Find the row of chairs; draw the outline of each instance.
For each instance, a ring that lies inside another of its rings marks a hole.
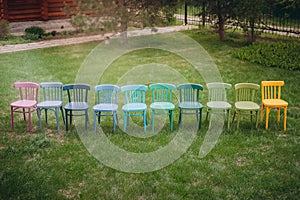
[[[20,98],[18,101],[11,103],[11,117],[12,129],[14,129],[14,112],[22,112],[25,121],[25,113],[29,115],[28,129],[30,132],[32,128],[31,121],[31,114],[36,108],[39,121],[40,128],[42,128],[41,118],[42,110],[45,110],[46,123],[47,121],[47,110],[53,110],[55,114],[58,132],[60,132],[59,115],[59,110],[61,111],[66,128],[68,132],[68,117],[71,125],[73,116],[85,115],[85,125],[87,128],[88,118],[88,93],[90,86],[86,84],[72,84],[64,85],[59,82],[46,82],[39,84],[31,82],[16,82],[13,86],[19,90]],[[93,107],[94,115],[94,130],[96,133],[97,121],[99,125],[102,116],[112,116],[113,120],[113,130],[115,131],[118,120],[117,112],[118,108],[118,95],[119,91],[123,92],[125,96],[125,103],[122,107],[124,115],[124,131],[126,131],[126,127],[130,116],[143,116],[144,131],[146,131],[147,122],[146,115],[147,106],[145,103],[145,96],[148,89],[147,85],[129,85],[121,87],[114,85],[105,84],[94,87],[97,94],[97,104]],[[203,106],[199,101],[200,93],[203,89],[203,86],[196,84],[181,84],[176,87],[174,84],[158,83],[149,85],[152,95],[152,102],[150,106],[152,130],[154,133],[154,116],[158,114],[168,114],[170,122],[170,130],[173,131],[173,113],[175,106],[172,102],[172,91],[178,89],[180,94],[179,105],[179,123],[182,127],[182,118],[183,114],[196,114],[199,129],[201,128],[202,112]],[[281,88],[285,83],[282,81],[262,81],[262,98],[261,121],[262,121],[265,107],[266,109],[266,129],[268,129],[268,118],[270,109],[274,108],[278,109],[278,123],[280,120],[280,109],[284,107],[284,130],[286,130],[286,116],[288,103],[280,99]],[[235,85],[236,97],[233,119],[237,116],[237,128],[239,125],[242,111],[250,112],[252,121],[253,112],[256,112],[256,128],[258,125],[258,113],[260,106],[254,101],[255,91],[259,90],[260,86],[252,83],[240,83]],[[228,127],[229,128],[231,104],[226,101],[226,90],[231,88],[231,84],[225,83],[208,83],[207,86],[209,93],[209,97],[207,105],[207,113],[206,120],[210,112],[221,112],[227,115]],[[68,103],[64,106],[65,116],[63,110],[63,91],[66,91],[68,96]],[[42,89],[43,99],[38,104],[38,91],[40,87]]]

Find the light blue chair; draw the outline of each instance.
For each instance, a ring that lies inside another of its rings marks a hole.
[[[180,111],[179,118],[179,123],[181,128],[182,126],[182,118],[183,114],[195,114],[198,122],[199,122],[198,127],[199,130],[201,128],[202,118],[202,112],[203,106],[200,102],[199,104],[200,91],[203,91],[203,86],[198,84],[181,84],[176,87],[179,91],[180,96],[179,107]]]
[[[172,84],[162,83],[155,83],[157,84],[152,84],[149,86],[152,94],[152,102],[150,106],[151,112],[152,122],[151,120],[152,126],[152,132],[154,132],[154,121],[155,115],[159,115],[167,113],[169,117],[170,123],[170,131],[173,131],[173,112],[175,108],[175,106],[172,102],[172,90],[176,90],[176,86]]]
[[[48,122],[47,111],[50,110],[54,111],[56,119],[57,129],[58,133],[60,132],[59,113],[59,108],[61,111],[62,117],[65,124],[64,112],[63,114],[62,104],[63,96],[62,97],[63,89],[63,84],[60,82],[43,82],[39,84],[42,92],[42,101],[37,104],[37,113],[39,121],[39,126],[41,130],[42,128],[41,115],[43,109],[45,111],[45,115],[46,123]]]
[[[96,119],[98,116],[98,124],[100,125],[101,120],[101,116],[112,116],[113,120],[113,132],[117,131],[116,130],[116,125],[118,122],[117,109],[118,111],[118,93],[120,88],[118,86],[109,84],[101,84],[103,85],[98,85],[94,87],[96,94],[97,92],[97,104],[93,107],[94,113],[94,131],[96,134]]]
[[[126,127],[130,116],[143,116],[144,132],[146,132],[147,122],[146,114],[147,106],[145,103],[145,95],[148,89],[148,87],[144,85],[129,85],[121,87],[121,90],[124,94],[126,103],[122,108],[124,115],[124,130],[126,133]]]
[[[85,127],[87,130],[87,124],[89,120],[88,117],[88,93],[90,89],[90,86],[86,84],[68,84],[63,86],[63,91],[67,92],[68,99],[68,103],[64,106],[66,119],[66,131],[68,131],[68,115],[70,118],[70,124],[72,124],[72,120],[73,116],[85,116]]]

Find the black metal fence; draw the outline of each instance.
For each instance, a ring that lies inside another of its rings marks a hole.
[[[300,37],[300,17],[296,19],[289,18],[283,15],[281,16],[276,16],[272,14],[265,14],[255,25],[255,30],[259,32],[263,32],[273,34],[277,34],[283,36],[289,37],[291,36],[296,37]],[[183,6],[179,9],[178,9],[175,15],[176,19],[183,22],[185,24],[190,24],[202,26],[207,26],[216,25],[218,20],[216,16],[208,15],[202,16],[202,7],[198,6]],[[242,28],[239,23],[235,20],[228,20],[227,25],[228,27],[237,28]]]

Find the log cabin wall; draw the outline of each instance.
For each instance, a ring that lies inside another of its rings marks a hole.
[[[4,19],[11,22],[22,21],[45,20],[59,19],[68,18],[64,11],[65,4],[69,4],[74,6],[73,0],[0,0],[0,19]]]

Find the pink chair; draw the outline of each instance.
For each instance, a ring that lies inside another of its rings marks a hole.
[[[28,121],[28,130],[30,131],[32,130],[31,117],[31,113],[35,111],[36,109],[38,98],[38,90],[39,86],[37,83],[29,82],[14,82],[13,87],[19,90],[19,100],[14,102],[10,104],[11,108],[11,118],[12,130],[14,130],[14,112],[16,112],[23,113],[23,117],[25,121],[26,119],[26,113],[28,113],[29,120]]]

